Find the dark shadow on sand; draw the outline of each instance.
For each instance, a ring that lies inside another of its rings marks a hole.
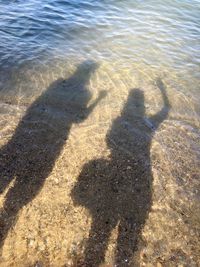
[[[163,99],[164,105],[162,109],[156,114],[150,118],[145,117],[144,95],[142,90],[138,89],[132,89],[125,104],[120,116],[114,121],[110,130],[107,135],[107,144],[111,152],[110,160],[100,159],[92,160],[84,166],[76,184],[71,193],[75,205],[80,205],[85,207],[90,211],[92,218],[92,223],[84,254],[84,259],[80,262],[80,266],[93,266],[98,267],[104,260],[109,238],[112,230],[117,226],[118,228],[118,234],[115,251],[115,266],[134,266],[132,260],[136,250],[141,231],[150,210],[152,203],[152,176],[150,154],[150,148],[152,139],[155,132],[158,127],[167,117],[170,107],[164,84],[160,79],[157,82]]]
[[[0,188],[1,194],[6,189],[11,181],[14,180],[13,186],[9,188],[8,192],[6,193],[4,205],[0,212],[0,247],[2,247],[9,230],[16,222],[17,215],[21,208],[27,204],[35,198],[41,189],[46,179],[52,170],[56,160],[59,156],[64,144],[68,138],[72,124],[81,122],[86,119],[100,100],[105,94],[104,92],[100,93],[99,97],[87,108],[88,103],[91,98],[91,94],[87,88],[90,77],[97,67],[97,64],[91,61],[85,61],[80,65],[72,76],[68,79],[59,79],[52,83],[46,91],[39,96],[27,110],[25,114],[19,123],[14,134],[10,140],[0,151]]]

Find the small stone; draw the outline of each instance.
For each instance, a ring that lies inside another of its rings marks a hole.
[[[55,184],[58,184],[59,182],[58,178],[55,178],[54,180]]]
[[[43,266],[42,262],[38,262],[40,261],[36,262],[37,263],[33,266],[36,267],[43,267]]]
[[[35,240],[31,239],[29,241],[29,246],[32,247],[33,247],[34,243],[34,241]]]

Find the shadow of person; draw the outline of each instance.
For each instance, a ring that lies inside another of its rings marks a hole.
[[[110,159],[97,159],[89,162],[83,168],[76,184],[72,190],[71,194],[75,205],[81,205],[85,207],[90,211],[92,218],[92,223],[88,239],[86,243],[84,258],[80,265],[83,266],[98,266],[104,262],[105,255],[111,231],[117,226],[118,232],[115,253],[115,266],[131,266],[134,254],[137,248],[137,244],[140,233],[150,210],[152,202],[152,178],[150,155],[150,145],[155,131],[162,121],[167,117],[170,107],[164,85],[161,80],[157,80],[157,84],[160,89],[163,98],[164,104],[163,108],[155,115],[148,119],[145,117],[144,94],[140,89],[134,89],[130,91],[127,101],[120,116],[115,119],[110,130],[107,135],[107,144],[111,152]]]
[[[79,123],[86,119],[100,100],[106,94],[102,91],[98,98],[87,108],[88,103],[91,98],[91,94],[87,87],[91,74],[97,69],[97,64],[91,61],[86,61],[79,65],[74,74],[68,79],[59,79],[52,83],[45,92],[40,95],[27,110],[25,114],[19,123],[14,134],[8,143],[0,150],[0,187],[1,193],[6,189],[12,180],[14,184],[8,190],[5,196],[5,200],[4,205],[0,212],[0,247],[2,247],[9,230],[15,223],[17,215],[20,209],[31,201],[40,191],[46,179],[52,170],[57,159],[69,135],[70,129],[73,123]]]

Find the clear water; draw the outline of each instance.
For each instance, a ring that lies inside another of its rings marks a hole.
[[[200,38],[200,1],[164,1],[140,1],[49,1],[29,0],[25,2],[19,1],[0,1],[0,35],[1,39],[0,48],[0,88],[2,97],[7,99],[10,94],[27,102],[28,95],[34,97],[51,82],[57,78],[70,75],[76,66],[85,60],[92,60],[98,63],[101,67],[97,73],[100,75],[98,85],[94,84],[98,90],[105,81],[105,76],[115,85],[122,89],[121,83],[129,89],[136,80],[149,83],[159,77],[165,78],[165,82],[171,85],[176,92],[180,91],[188,97],[193,98],[198,102],[199,98]]]
[[[72,101],[75,95],[81,103],[85,96],[81,96],[83,84],[87,84],[88,94],[84,104],[92,105],[102,91],[106,91],[102,100],[98,103],[85,120],[77,120],[71,128],[66,145],[63,144],[63,151],[56,166],[56,171],[50,174],[44,187],[44,197],[51,207],[50,214],[54,209],[58,218],[62,217],[61,202],[72,207],[70,193],[84,164],[96,157],[107,157],[110,152],[107,138],[114,121],[123,109],[131,90],[137,88],[143,91],[145,99],[144,106],[146,112],[144,121],[148,128],[154,129],[154,124],[148,119],[164,107],[159,84],[165,88],[170,106],[168,116],[161,124],[152,138],[150,153],[154,195],[154,215],[150,215],[144,235],[148,244],[145,251],[147,259],[156,267],[156,256],[170,261],[171,251],[176,251],[175,257],[180,265],[179,248],[185,250],[181,257],[186,259],[188,266],[195,266],[188,255],[197,250],[196,239],[190,231],[198,228],[198,185],[200,146],[200,85],[200,0],[145,0],[121,0],[70,0],[44,0],[10,1],[0,0],[0,143],[2,147],[16,138],[14,134],[20,132],[23,127],[27,127],[24,132],[33,131],[35,145],[41,146],[44,135],[40,135],[40,129],[31,129],[29,122],[22,127],[22,117],[26,119],[33,111],[33,120],[41,122],[35,113],[34,103],[41,104],[43,97],[47,97],[47,119],[45,123],[52,129],[56,129],[62,133],[64,127],[61,121],[68,116],[64,108],[67,100],[70,107],[77,104]],[[58,237],[50,237],[49,258],[55,266],[66,261],[57,259],[52,248],[57,239],[63,241],[67,232],[71,234],[63,251],[71,249],[71,244],[77,243],[80,237],[84,237],[90,226],[83,209],[79,209],[80,217],[72,212],[68,215],[73,219],[74,229],[63,219],[51,225],[43,226],[43,233],[54,232],[57,227],[62,225],[63,233]],[[23,245],[23,236],[30,225],[25,218],[28,213],[28,207],[21,216],[22,223],[27,226],[21,232],[22,251],[14,242],[11,248],[16,254],[9,253],[9,245],[15,238],[14,234],[7,238],[8,249],[5,253],[5,259],[12,261],[24,253],[35,259],[35,252]],[[45,225],[45,219],[33,217],[45,204],[38,196],[32,209],[32,221],[38,220]],[[54,204],[52,197],[57,189],[53,186],[58,177],[64,177],[57,193],[62,196]],[[131,145],[123,145],[123,139],[117,145],[131,155]],[[58,79],[67,79],[67,90],[63,92]],[[135,123],[130,130],[129,135],[140,134]],[[47,92],[58,81],[58,93]],[[178,228],[180,234],[177,238],[177,243],[174,243],[174,231]],[[182,224],[181,212],[186,215],[188,224]],[[87,76],[88,68],[95,64],[95,70]],[[80,224],[83,229],[88,229],[81,232],[79,228]],[[38,229],[35,224],[29,228]],[[156,247],[160,247],[160,251],[156,253]],[[168,223],[167,230],[164,221]],[[157,244],[160,239],[163,244]],[[24,139],[25,144],[30,141]]]
[[[1,1],[0,5],[1,29],[1,66],[8,67],[15,65],[19,66],[27,61],[31,61],[38,64],[52,59],[52,57],[59,57],[71,60],[71,58],[89,57],[95,60],[115,61],[118,60],[135,64],[141,63],[156,68],[169,68],[181,73],[193,73],[198,75],[200,58],[199,54],[200,32],[199,26],[200,22],[199,13],[200,5],[199,1],[173,1],[167,0],[164,5],[162,1],[85,1],[49,1],[30,0],[25,2],[19,1]]]

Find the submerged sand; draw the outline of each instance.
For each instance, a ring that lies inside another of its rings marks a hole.
[[[1,192],[0,236],[1,254],[0,266],[177,266],[199,266],[199,230],[200,225],[199,186],[199,115],[198,98],[184,90],[185,84],[180,85],[177,79],[165,73],[154,73],[150,76],[141,71],[137,73],[137,68],[130,71],[125,69],[117,71],[121,67],[117,63],[111,67],[86,61],[72,66],[56,65],[46,70],[31,69],[24,74],[16,73],[19,82],[4,83],[4,89],[1,93],[1,182],[0,186]]]

